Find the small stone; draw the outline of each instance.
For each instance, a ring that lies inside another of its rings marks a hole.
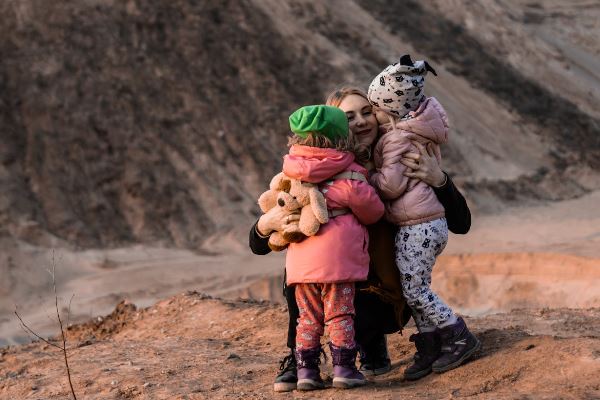
[[[233,359],[237,359],[237,360],[241,359],[241,357],[234,353],[230,353],[227,358],[228,360]]]
[[[213,384],[210,389],[211,390],[216,390],[220,388],[220,385],[216,384]]]
[[[119,381],[114,380],[112,382],[111,380],[111,385],[114,386],[116,386],[118,382]]]
[[[531,350],[531,349],[535,348],[535,345],[533,344],[529,344],[525,349],[525,351]]]
[[[146,388],[151,386],[153,385],[149,382],[146,382],[143,384],[143,388]]]

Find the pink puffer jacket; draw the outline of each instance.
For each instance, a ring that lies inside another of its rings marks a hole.
[[[414,225],[440,218],[445,215],[444,209],[430,186],[420,180],[404,176],[407,167],[400,162],[402,155],[408,152],[419,152],[410,142],[415,141],[425,145],[431,141],[434,145],[434,150],[437,160],[441,161],[439,145],[448,141],[448,119],[445,111],[439,102],[431,96],[423,102],[416,111],[408,113],[412,118],[400,121],[396,124],[395,129],[389,124],[379,126],[383,133],[376,146],[374,152],[374,160],[376,171],[370,178],[370,182],[378,191],[385,204],[385,215],[387,220],[401,226]]]
[[[365,225],[374,223],[383,216],[384,207],[374,188],[364,181],[345,179],[327,180],[340,173],[347,171],[355,171],[367,176],[367,170],[354,162],[354,154],[335,150],[295,145],[290,148],[290,153],[284,157],[283,172],[290,177],[312,183],[321,183],[320,187],[326,200],[328,209],[348,208],[351,212],[331,218],[327,223],[321,226],[317,234],[298,243],[291,243],[287,249],[286,262],[287,284],[304,283],[322,283],[349,282],[366,280],[369,267],[368,242],[368,233]]]

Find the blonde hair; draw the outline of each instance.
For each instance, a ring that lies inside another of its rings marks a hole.
[[[380,111],[384,113],[385,113],[388,118],[389,123],[391,124],[394,129],[396,124],[400,119],[398,116],[393,114],[386,110],[382,108],[373,106],[374,113],[376,111]]]
[[[365,100],[369,101],[367,96],[365,92],[359,88],[354,86],[345,86],[340,88],[336,89],[329,93],[326,100],[325,104],[330,106],[339,107],[344,98],[350,95],[357,95],[364,98]]]
[[[299,145],[322,148],[333,148],[340,151],[352,152],[355,147],[355,143],[354,136],[350,130],[347,137],[336,137],[334,140],[317,133],[308,133],[306,138],[295,135],[288,138],[288,146]]]
[[[344,86],[330,92],[326,99],[326,105],[339,107],[346,96],[353,95],[360,96],[370,103],[366,94],[363,90],[355,86]],[[364,165],[371,159],[371,147],[357,143],[359,142],[353,139],[353,147],[350,151],[354,153],[356,161],[360,164]],[[351,131],[348,134],[354,137]]]

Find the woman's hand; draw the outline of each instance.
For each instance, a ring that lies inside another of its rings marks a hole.
[[[257,225],[258,233],[264,236],[268,236],[274,231],[284,231],[288,224],[297,224],[300,218],[299,210],[295,212],[291,213],[281,207],[274,207],[259,218]]]
[[[416,142],[412,142],[417,148],[420,153],[408,153],[404,154],[400,162],[411,169],[403,173],[407,177],[419,179],[431,186],[436,187],[443,186],[446,182],[446,176],[440,167],[436,157],[435,157],[431,143],[428,144],[427,149],[420,143]]]

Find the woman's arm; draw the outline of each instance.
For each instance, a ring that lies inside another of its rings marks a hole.
[[[446,181],[441,187],[433,187],[435,193],[438,199],[444,207],[449,230],[453,233],[458,234],[465,234],[470,230],[471,222],[471,214],[465,199],[456,187],[448,175],[444,173],[446,177]]]
[[[444,207],[449,230],[453,233],[458,234],[465,234],[469,231],[471,224],[471,213],[464,197],[456,187],[448,175],[442,171],[435,156],[431,147],[426,148],[418,142],[412,142],[418,149],[419,153],[408,153],[404,155],[401,162],[413,170],[405,172],[406,176],[419,179],[428,184],[433,188],[438,199]]]
[[[249,238],[249,246],[251,250],[254,254],[261,255],[270,254],[271,250],[268,245],[269,236],[263,236],[258,232],[257,227],[259,220],[257,220],[253,225],[250,231]]]

